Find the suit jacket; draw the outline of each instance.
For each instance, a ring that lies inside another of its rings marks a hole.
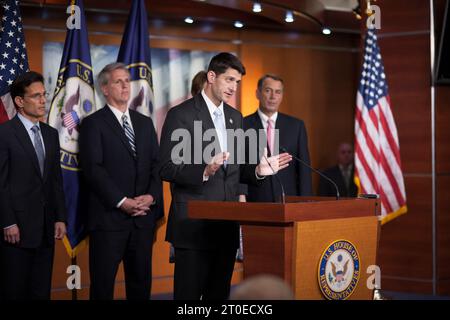
[[[58,131],[44,123],[40,122],[40,128],[45,148],[44,174],[41,175],[37,156],[32,142],[24,126],[17,115],[14,118],[0,125],[0,229],[17,223],[20,233],[20,240],[19,247],[28,248],[35,248],[41,245],[42,239],[46,238],[50,245],[54,245],[54,222],[66,222],[66,211],[60,164],[60,151]]]
[[[133,110],[129,110],[131,123],[134,131],[137,157],[134,157],[123,128],[107,105],[86,118],[82,122],[79,142],[80,148],[80,164],[89,188],[88,211],[88,230],[92,231],[97,230],[111,231],[131,229],[135,227],[142,228],[148,228],[153,227],[156,220],[163,216],[162,184],[157,172],[157,163],[159,154],[157,138],[153,123],[151,119]],[[133,198],[144,194],[151,194],[156,201],[146,216],[132,217],[115,206],[125,197]]]
[[[166,240],[172,243],[174,247],[194,249],[212,249],[220,247],[228,247],[237,248],[239,243],[239,224],[229,221],[216,221],[187,218],[187,202],[191,200],[238,201],[238,188],[240,180],[252,183],[257,183],[255,173],[256,165],[248,165],[228,162],[226,168],[222,167],[207,181],[203,183],[203,173],[207,164],[203,159],[202,155],[210,141],[203,141],[202,137],[206,130],[213,129],[214,137],[211,141],[216,141],[217,134],[207,106],[201,94],[198,95],[169,110],[162,130],[161,147],[160,175],[162,179],[172,183],[172,201],[167,225]],[[224,103],[224,115],[227,129],[242,129],[242,116],[239,111]],[[192,139],[174,139],[177,133],[183,132],[189,135]],[[234,144],[234,149],[230,151],[232,143],[228,138],[229,151],[235,154],[239,146],[243,151],[243,145]],[[185,146],[184,152],[172,152],[177,150],[177,146]],[[197,130],[194,130],[194,121],[202,121],[197,123]],[[198,161],[194,161],[196,156]],[[194,154],[197,149],[197,155]]]
[[[307,134],[303,121],[282,113],[278,112],[275,128],[279,130],[279,146],[285,148],[291,154],[303,160],[308,163],[310,163]],[[294,160],[290,162],[288,167],[276,173],[284,187],[285,195],[298,196],[307,196],[312,194],[312,182],[310,169]],[[281,197],[281,188],[275,177],[271,176],[265,179],[259,186],[248,186],[247,202],[268,202],[279,201]],[[258,111],[244,118],[244,129],[264,130]],[[258,159],[261,157],[263,150],[266,146],[264,142],[260,141],[258,135],[258,150],[259,154]]]
[[[335,182],[338,188],[341,197],[357,197],[357,187],[352,179],[349,184],[349,188],[347,188],[345,183],[344,178],[338,165],[327,169],[323,173],[329,178]],[[334,186],[328,181],[320,177],[319,188],[319,196],[336,196],[336,192]],[[351,173],[351,178],[354,174],[354,167]]]

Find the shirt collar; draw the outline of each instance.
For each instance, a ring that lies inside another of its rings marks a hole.
[[[107,104],[107,105],[113,113],[121,125],[122,125],[122,116],[125,115],[126,115],[128,120],[131,121],[130,118],[129,109],[128,107],[124,113],[117,109],[117,108],[110,106],[112,105]]]
[[[224,111],[223,102],[222,100],[219,106],[216,106],[209,98],[204,91],[203,89],[201,92],[202,96],[206,103],[212,119],[214,119],[214,111],[218,109],[222,112],[222,116],[224,113]]]
[[[37,125],[39,128],[40,130],[40,125],[39,121],[36,123],[34,123],[30,120],[22,115],[23,114],[17,113],[18,116],[20,121],[21,121],[25,128],[26,128],[27,132],[31,130],[31,128],[35,125]]]
[[[269,117],[260,110],[260,108],[258,108],[257,112],[264,125],[267,125],[267,122],[269,119]],[[270,118],[270,119],[272,119],[274,124],[275,124],[277,119],[278,113],[279,112],[275,112]]]
[[[350,164],[346,169],[340,164],[339,163],[339,167],[342,173],[343,172],[351,172],[351,171],[353,168],[353,164]]]

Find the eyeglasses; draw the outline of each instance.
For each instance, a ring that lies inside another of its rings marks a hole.
[[[47,99],[49,97],[49,93],[47,92],[43,93],[38,93],[31,95],[24,95],[24,98],[29,98],[35,100],[37,100],[43,98]]]

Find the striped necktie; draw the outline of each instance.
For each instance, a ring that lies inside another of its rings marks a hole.
[[[133,152],[133,156],[136,157],[136,153],[135,136],[133,130],[128,122],[128,117],[124,114],[122,117],[123,128],[126,136],[129,142],[131,148]]]

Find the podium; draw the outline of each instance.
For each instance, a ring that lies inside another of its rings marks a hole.
[[[243,231],[244,271],[244,278],[259,274],[271,274],[281,277],[292,286],[296,299],[347,299],[372,300],[374,289],[367,285],[368,276],[373,276],[373,271],[368,273],[368,267],[376,264],[376,257],[379,234],[379,222],[380,206],[377,199],[348,198],[337,200],[332,197],[286,197],[286,203],[254,203],[199,201],[188,201],[188,217],[196,219],[230,220],[240,222]],[[349,269],[353,272],[350,280]],[[346,291],[344,285],[349,284]]]

